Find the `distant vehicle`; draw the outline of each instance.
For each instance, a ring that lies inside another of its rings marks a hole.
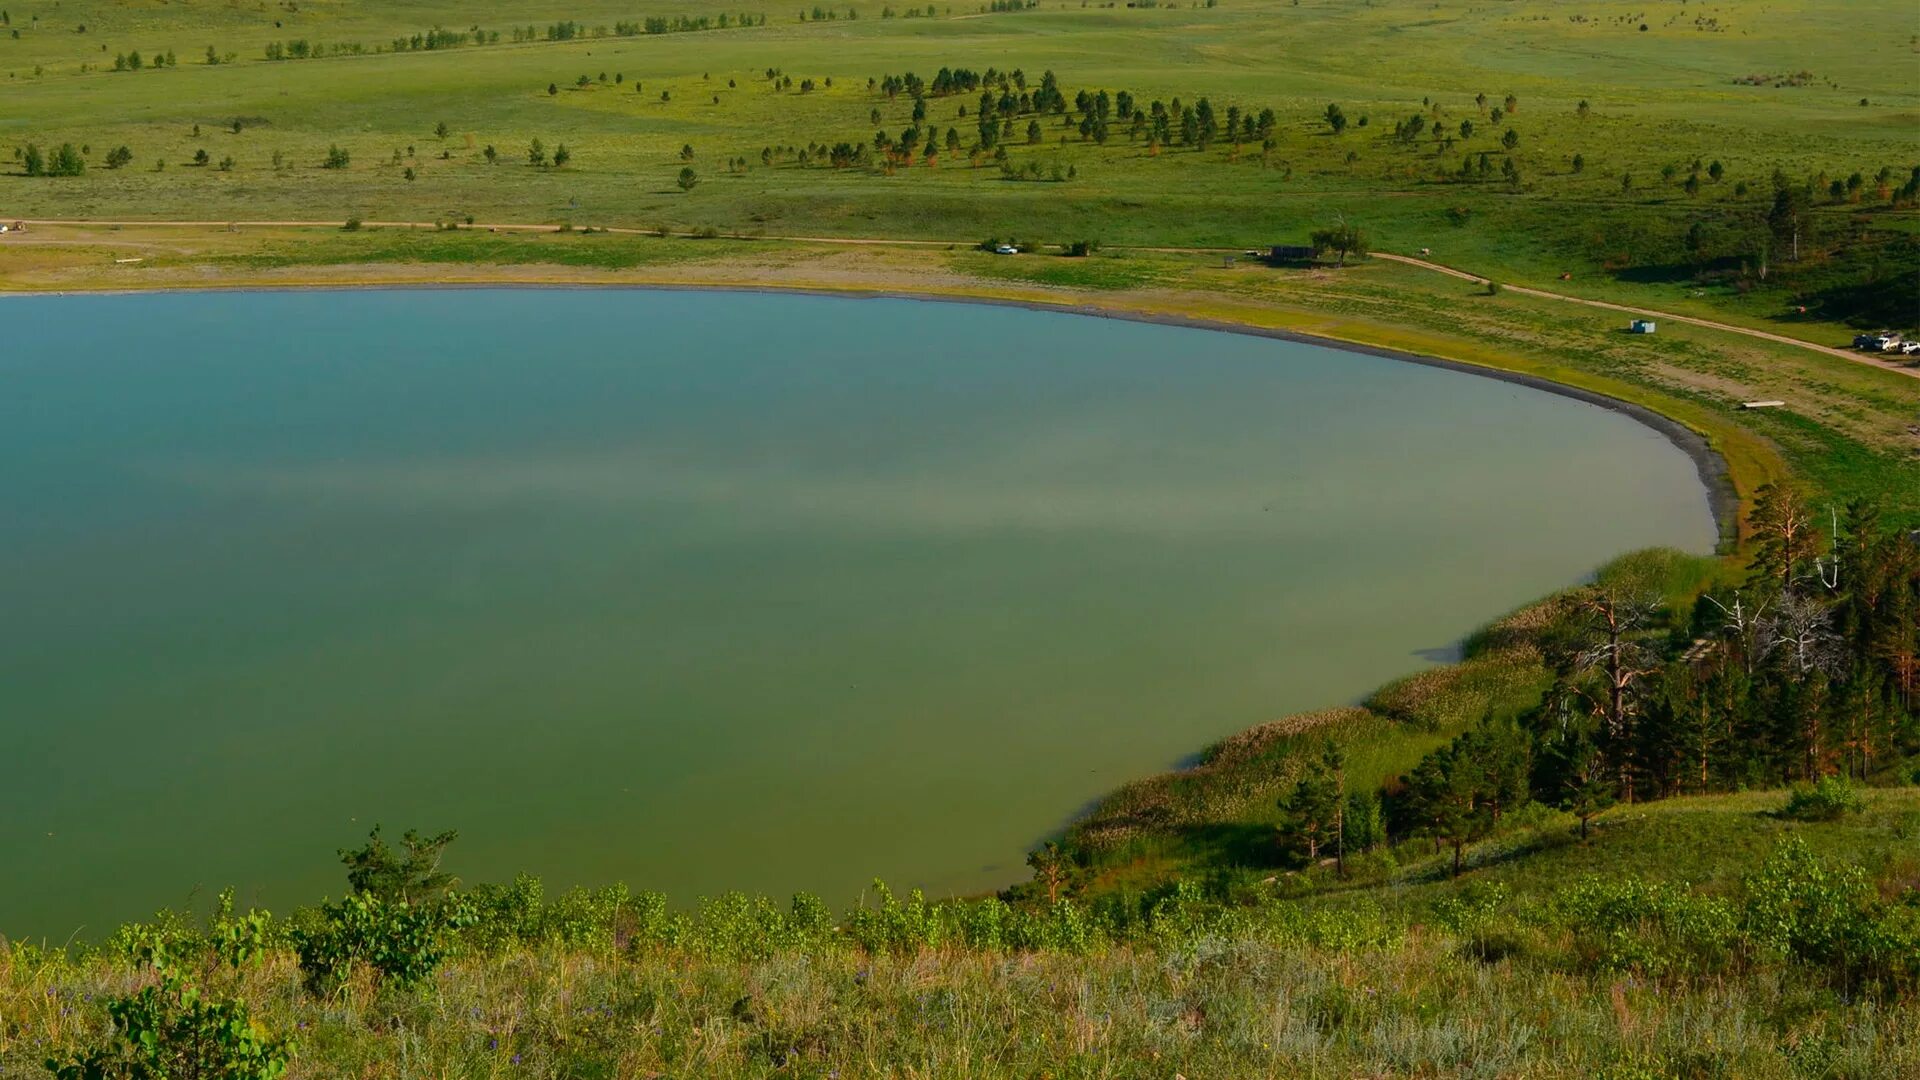
[[[1855,346],[1864,350],[1885,352],[1898,350],[1902,342],[1898,335],[1890,332],[1879,332],[1879,333],[1859,335],[1855,340]]]
[[[1904,341],[1899,346],[1899,352],[1903,355],[1911,355],[1920,354],[1920,341]]]
[[[1019,249],[1013,245],[1005,244],[1001,244],[994,247],[993,252],[999,255],[1015,255],[1019,253]]]
[[[1631,322],[1629,328],[1629,333],[1650,335],[1656,333],[1656,323],[1651,320],[1636,319]]]
[[[1857,334],[1852,343],[1853,347],[1860,349],[1876,348],[1875,342],[1877,335],[1867,334]]]

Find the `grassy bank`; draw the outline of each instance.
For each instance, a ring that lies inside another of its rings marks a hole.
[[[1374,883],[1306,893],[1297,888],[1161,890],[1136,903],[1010,908],[995,901],[937,905],[873,894],[861,909],[834,914],[804,896],[790,904],[723,896],[676,915],[656,897],[606,890],[543,898],[535,881],[466,892],[471,915],[441,943],[448,957],[411,984],[364,962],[331,989],[316,993],[289,941],[314,914],[243,926],[235,914],[134,926],[95,950],[57,951],[0,943],[0,1075],[25,1076],[107,1038],[106,1002],[157,981],[137,958],[159,947],[212,999],[245,1003],[257,1033],[292,1039],[290,1076],[1033,1077],[1320,1075],[1894,1077],[1920,1067],[1920,1001],[1904,983],[1912,961],[1823,952],[1815,941],[1766,929],[1777,906],[1837,896],[1831,917],[1904,925],[1871,891],[1911,887],[1920,802],[1912,790],[1874,792],[1863,812],[1831,825],[1779,820],[1779,793],[1675,800],[1614,817],[1584,846],[1551,815],[1475,850],[1477,869],[1462,882],[1417,859]],[[236,968],[220,960],[236,937],[260,943]]]

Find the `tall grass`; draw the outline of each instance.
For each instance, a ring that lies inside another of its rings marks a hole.
[[[382,985],[363,970],[326,996],[307,990],[292,954],[276,947],[257,968],[201,967],[205,992],[246,1000],[262,1028],[295,1036],[294,1076],[708,1077],[1541,1076],[1900,1076],[1920,1067],[1920,1001],[1906,984],[1837,982],[1834,964],[1755,930],[1753,917],[1848,873],[1790,846],[1772,853],[1737,884],[1726,894],[1618,878],[1565,878],[1544,892],[1523,877],[1497,878],[1412,899],[1402,891],[1327,896],[1325,904],[1215,898],[1188,884],[1133,911],[1082,912],[1085,936],[1019,944],[979,936],[987,905],[881,901],[832,920],[819,908],[726,897],[674,915],[650,899],[604,890],[546,900],[525,880],[492,896],[518,895],[460,936],[461,953],[415,989]],[[117,944],[76,951],[0,944],[0,1076],[21,1077],[106,1035],[105,1001],[150,981]],[[180,954],[193,956],[190,926],[169,926]],[[1060,912],[1001,913],[994,919],[1060,921]],[[1856,892],[1847,911],[1886,911]]]

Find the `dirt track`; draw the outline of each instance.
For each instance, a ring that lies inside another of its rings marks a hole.
[[[1884,359],[1865,353],[1811,342],[1762,330],[1696,317],[1590,299],[1530,287],[1502,283],[1502,288],[1517,294],[1589,306],[1654,320],[1688,324],[1820,352],[1852,362],[1920,379],[1920,367]],[[341,228],[345,222],[305,220],[240,221],[24,219],[29,226],[59,226],[89,228],[136,227],[233,228]],[[780,235],[748,236],[729,234],[728,239],[751,239],[856,246],[931,247],[971,246],[972,241],[956,241]],[[1373,256],[1483,285],[1489,278],[1420,258],[1374,251]],[[462,228],[500,232],[553,232],[553,224],[503,223],[475,223]],[[440,227],[436,222],[364,221],[363,227],[431,229]],[[1119,248],[1115,250],[1138,250],[1171,253],[1217,253],[1228,249],[1159,247]],[[598,231],[627,235],[653,235],[652,229],[592,226]]]

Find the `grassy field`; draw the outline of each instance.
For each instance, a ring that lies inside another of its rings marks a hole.
[[[0,69],[8,73],[0,152],[73,142],[93,165],[78,178],[0,177],[0,214],[20,217],[477,219],[973,241],[987,235],[1122,245],[1243,247],[1295,241],[1344,214],[1389,250],[1417,251],[1503,279],[1771,324],[1830,341],[1840,317],[1913,319],[1915,210],[1888,202],[1916,164],[1911,134],[1920,118],[1912,10],[1902,3],[1697,5],[1240,0],[1156,8],[1049,2],[1015,13],[944,5],[930,18],[858,3],[831,21],[800,21],[798,9],[691,4],[671,16],[765,15],[765,25],[621,37],[617,27],[638,13],[595,1],[556,11],[518,2],[475,11],[450,3],[151,4],[67,0],[59,7],[13,10],[0,34]],[[925,98],[935,158],[831,168],[824,149],[913,127],[911,94],[884,95],[869,80],[912,71],[929,80],[942,67],[1058,74],[1066,112],[1014,116],[1006,146],[1013,171],[1042,179],[1011,180],[977,144],[978,91]],[[1140,102],[1209,99],[1216,113],[1275,111],[1270,137],[1154,148],[1118,121],[1104,145],[1080,136],[1078,91],[1128,91]],[[1775,250],[1766,282],[1737,268],[1754,262],[1775,169],[1817,190],[1802,261]],[[393,39],[437,28],[477,28],[499,43],[396,53]],[[269,62],[268,44],[296,40],[364,48],[363,54]],[[571,153],[563,168],[529,164],[532,140]],[[561,18],[580,23],[577,40],[543,40]],[[1350,125],[1334,136],[1322,115],[1339,102]],[[1824,189],[1858,172],[1861,183],[1837,202]],[[1395,126],[1418,113],[1423,134],[1402,141]],[[133,50],[143,53],[142,70],[113,70]],[[102,164],[121,145],[133,155],[122,169]],[[322,168],[332,146],[348,153],[344,168]],[[1877,302],[1840,289],[1878,283]],[[700,179],[688,192],[676,180],[686,166]],[[172,52],[178,65],[154,69],[150,58]]]

